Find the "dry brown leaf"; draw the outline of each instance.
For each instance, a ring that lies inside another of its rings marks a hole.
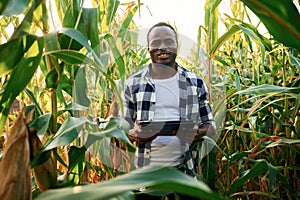
[[[36,183],[38,187],[42,192],[54,186],[56,186],[57,182],[57,169],[56,162],[52,154],[51,154],[49,158],[43,163],[37,166],[32,169],[34,178]],[[38,152],[42,151],[43,145],[38,136],[35,130],[30,130],[29,138],[30,142],[30,149],[33,156],[36,156]]]
[[[0,164],[0,200],[19,200],[23,199],[26,200],[31,199],[31,176],[29,163],[30,161],[30,156],[28,138],[28,129],[24,117],[25,105],[23,109],[20,113],[13,125],[10,132],[7,137],[4,151],[2,160]]]

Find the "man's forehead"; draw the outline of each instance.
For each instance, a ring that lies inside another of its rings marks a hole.
[[[159,27],[154,27],[149,34],[149,37],[152,37],[158,35],[167,35],[165,34],[172,36],[176,37],[175,36],[175,35],[174,31],[170,28],[166,26],[157,26]]]

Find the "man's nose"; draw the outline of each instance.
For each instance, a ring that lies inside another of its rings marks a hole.
[[[162,41],[160,44],[161,45],[157,48],[160,49],[167,49],[169,47],[165,44],[166,43]]]

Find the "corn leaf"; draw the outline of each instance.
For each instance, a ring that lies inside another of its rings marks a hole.
[[[138,10],[139,6],[135,6],[128,14],[125,19],[120,29],[117,37],[121,37],[123,40],[121,41],[125,41],[124,39],[125,33],[129,30],[128,27],[132,21],[133,17],[137,10]]]
[[[24,55],[33,44],[36,40],[36,36],[28,35],[14,40],[11,40],[4,44],[0,46],[0,76],[1,76],[13,70],[23,57]]]
[[[120,196],[121,195],[128,195],[128,191],[131,191],[142,188],[147,188],[151,190],[158,190],[166,192],[175,192],[203,199],[220,200],[221,198],[210,190],[202,181],[198,181],[187,175],[173,168],[169,168],[157,166],[147,167],[138,169],[129,173],[99,184],[91,184],[83,186],[77,186],[73,188],[68,188],[49,190],[41,194],[37,199],[40,200],[65,199],[66,200],[73,199],[108,199]],[[77,192],[74,192],[75,188]]]
[[[73,186],[78,184],[83,171],[85,166],[85,153],[87,149],[83,146],[81,147],[71,146],[69,151],[68,154],[69,158],[68,175],[68,182],[63,186],[69,186],[73,185]]]
[[[88,122],[87,118],[81,117],[82,118],[78,118],[70,117],[70,118],[66,120],[66,121],[59,129],[53,138],[53,139],[48,142],[45,146],[43,150],[44,151],[46,151],[57,147],[62,146],[69,144],[77,138],[82,129],[83,125]]]
[[[123,58],[120,53],[118,49],[115,41],[112,35],[110,34],[106,34],[104,37],[105,40],[107,41],[111,48],[111,50],[113,54],[115,61],[117,64],[119,72],[121,78],[124,79],[125,71],[126,71],[124,62]]]
[[[40,116],[33,121],[31,122],[29,126],[31,126],[35,128],[38,132],[37,134],[41,136],[45,134],[46,132],[50,121],[51,115],[52,114],[48,113],[44,115],[42,115]]]
[[[205,6],[205,27],[209,35],[210,40],[207,42],[210,43],[206,50],[207,50],[208,53],[211,49],[209,49],[209,47],[211,48],[213,44],[214,44],[218,37],[218,5],[220,4],[221,0],[207,0]]]
[[[113,20],[115,15],[116,15],[117,10],[120,4],[120,1],[118,0],[108,0],[106,1],[108,4],[106,18],[106,25],[110,25],[111,24]]]
[[[96,49],[100,47],[99,46],[100,42],[98,30],[98,26],[99,20],[98,22],[99,17],[98,8],[84,8],[82,13],[84,25],[86,30],[88,39],[91,41],[91,45],[97,54],[100,54],[100,49]]]
[[[254,41],[261,47],[262,55],[263,56],[265,52],[265,49],[269,50],[271,49],[271,45],[269,41],[263,36],[252,26],[248,24],[242,23],[244,24],[238,25],[235,24],[230,27],[229,30],[218,39],[213,46],[210,52],[210,58],[213,58],[215,55],[218,49],[230,38],[235,34],[241,32],[241,31],[246,35],[248,36]]]
[[[89,64],[92,66],[97,66],[97,63],[91,59],[87,56],[77,51],[73,50],[58,50],[54,51],[51,51],[44,54],[47,55],[52,55],[60,59],[66,63],[66,64],[79,65],[85,64]]]
[[[270,179],[269,186],[269,190],[271,190],[271,186],[273,185],[276,174],[276,168],[268,163],[264,160],[259,160],[261,161],[255,161],[254,160],[255,164],[252,168],[248,170],[237,179],[236,179],[232,185],[231,190],[230,188],[230,193],[232,193],[238,190],[238,188],[242,186],[245,182],[252,178],[258,177],[263,174],[267,172],[269,172],[269,181]]]
[[[95,140],[99,140],[105,137],[115,137],[123,141],[132,146],[132,144],[129,140],[125,133],[126,132],[129,130],[129,126],[128,122],[122,119],[118,118],[110,117],[108,123],[105,124],[105,125],[101,131],[92,133],[90,133],[85,144],[86,147],[88,148]]]
[[[2,0],[0,4],[0,15],[9,16],[22,14],[23,13],[30,2],[30,0],[16,0],[12,1],[6,0]]]
[[[9,2],[9,0],[2,0],[0,3],[0,15],[3,15],[3,13],[5,10]]]
[[[63,28],[60,32],[70,37],[75,40],[87,49],[88,52],[91,52],[96,62],[96,63],[100,64],[101,62],[98,56],[90,45],[87,39],[80,31],[70,28]]]
[[[7,117],[11,106],[16,97],[23,91],[32,78],[41,60],[43,51],[43,39],[38,39],[33,42],[28,49],[28,50],[24,56],[13,70],[9,79],[6,85],[5,84],[5,89],[1,97],[0,102],[0,132],[2,132]]]
[[[29,32],[30,34],[30,30],[33,20],[33,18],[34,12],[39,5],[44,1],[42,0],[37,0],[32,3],[30,8],[29,9],[20,25],[16,28],[12,36],[11,35],[11,39],[16,39],[23,36],[28,34]]]
[[[252,10],[260,19],[264,24],[268,30],[274,37],[278,41],[287,46],[296,48],[296,49],[300,50],[300,22],[299,24],[300,19],[300,15],[296,7],[291,0],[284,1],[280,0],[271,0],[273,1],[265,0],[241,0],[244,4]]]
[[[265,95],[271,93],[276,93],[292,91],[299,91],[299,88],[285,87],[278,86],[274,85],[264,84],[262,85],[251,87],[241,91],[239,91],[235,94],[248,94]]]

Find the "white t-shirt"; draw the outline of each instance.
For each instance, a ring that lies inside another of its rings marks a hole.
[[[180,121],[179,100],[179,91],[178,80],[179,76],[177,72],[174,76],[168,79],[154,79],[155,86],[156,98],[154,117],[154,121]],[[182,154],[182,147],[180,139],[176,136],[158,136],[153,140],[151,144],[150,161],[150,165],[154,165],[175,166],[180,164],[180,158]]]

